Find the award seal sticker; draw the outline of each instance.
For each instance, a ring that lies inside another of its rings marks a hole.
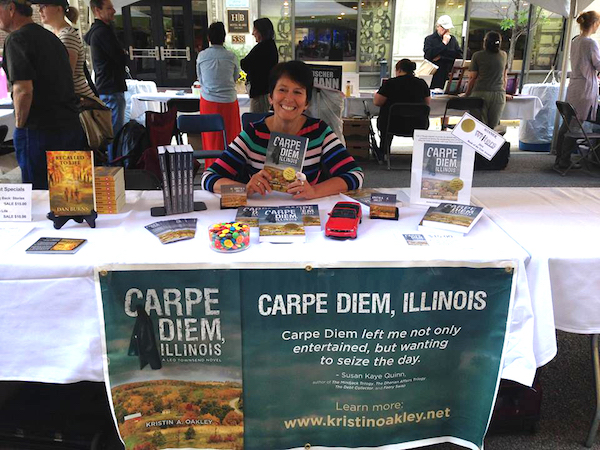
[[[296,172],[293,168],[289,167],[283,170],[283,176],[285,180],[289,181],[293,181],[296,177]]]
[[[449,186],[452,191],[457,192],[463,189],[464,186],[464,182],[459,178],[454,178],[449,182]]]
[[[468,133],[470,133],[475,130],[476,125],[474,121],[470,119],[466,119],[462,122],[461,127],[461,128],[464,132]]]

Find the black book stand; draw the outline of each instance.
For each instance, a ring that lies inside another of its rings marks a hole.
[[[83,223],[84,220],[92,229],[96,227],[95,221],[98,215],[95,210],[91,210],[90,215],[76,215],[78,216],[71,215],[61,216],[57,216],[52,212],[47,213],[47,218],[53,222],[55,229],[61,229],[65,224],[67,222],[72,219],[77,223]]]
[[[159,206],[161,207],[152,207],[150,211],[152,217],[162,217],[167,215],[166,210],[164,206]],[[194,202],[194,206],[193,211],[203,211],[207,209],[206,204],[203,202]],[[172,213],[175,214],[186,214],[182,212],[180,213]]]

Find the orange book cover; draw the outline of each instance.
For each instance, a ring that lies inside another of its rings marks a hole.
[[[82,215],[89,215],[95,208],[93,151],[46,151],[47,160],[50,210],[57,216]]]

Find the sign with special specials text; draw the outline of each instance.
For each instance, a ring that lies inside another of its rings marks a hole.
[[[462,118],[452,131],[453,135],[468,145],[474,148],[475,151],[490,161],[506,141],[502,136],[486,125],[468,113],[464,113]]]
[[[249,10],[245,9],[241,10],[236,10],[230,9],[227,10],[228,24],[228,32],[233,34],[234,33],[249,33]]]
[[[496,397],[516,277],[516,264],[510,260],[481,263],[419,264],[375,263],[305,268],[303,264],[200,266],[164,265],[107,266],[96,269],[99,309],[104,330],[105,372],[114,418],[127,450],[153,445],[157,448],[275,450],[303,449],[307,445],[322,448],[384,448],[391,450],[450,442],[475,450],[481,449]]]
[[[21,184],[0,184],[0,221],[32,221],[32,184],[26,183]]]
[[[473,148],[446,131],[415,130],[414,135],[411,175],[410,202],[414,204],[423,204],[435,206],[442,202],[449,202],[470,205],[475,154]]]

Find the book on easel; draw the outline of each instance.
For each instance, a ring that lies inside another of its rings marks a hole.
[[[51,212],[56,216],[87,216],[96,210],[94,182],[94,163],[92,151],[46,151],[47,162],[48,182],[50,206]]]
[[[161,146],[157,147],[162,180],[164,206],[166,215],[190,212],[194,210],[193,193],[193,148],[189,145],[178,145],[174,146]]]

